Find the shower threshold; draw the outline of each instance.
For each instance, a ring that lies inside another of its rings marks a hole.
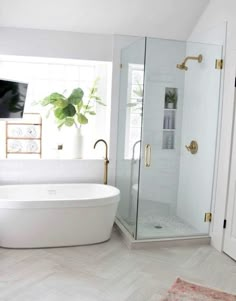
[[[129,232],[121,223],[116,217],[115,224],[115,228],[129,249],[139,249],[157,247],[172,247],[179,246],[200,245],[209,245],[211,240],[210,236],[208,235],[190,236],[183,237],[167,238],[156,238],[136,240],[134,238]]]

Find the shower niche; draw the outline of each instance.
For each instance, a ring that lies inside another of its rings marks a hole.
[[[163,117],[163,124],[162,145],[162,149],[166,150],[171,149],[175,149],[175,141],[176,121],[176,117],[177,105],[178,97],[177,88],[166,87],[165,90],[164,112]]]

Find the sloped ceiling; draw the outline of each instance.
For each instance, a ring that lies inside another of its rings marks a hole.
[[[121,34],[143,36],[171,38],[176,39],[187,39],[198,19],[204,10],[210,0],[0,0],[0,26],[20,28],[31,28],[70,31],[86,33]]]

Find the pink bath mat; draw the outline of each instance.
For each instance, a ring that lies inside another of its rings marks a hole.
[[[234,295],[223,292],[208,288],[185,281],[179,278],[178,278],[171,288],[168,292],[168,296],[161,300],[164,301],[236,301],[236,295]]]

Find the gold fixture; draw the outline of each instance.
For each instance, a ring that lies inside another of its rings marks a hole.
[[[206,214],[205,212],[204,221],[205,222],[211,222],[212,220],[212,213],[208,212]]]
[[[151,145],[149,144],[148,143],[145,147],[145,165],[146,167],[150,167],[151,163]]]
[[[185,145],[186,149],[190,152],[192,153],[190,154],[196,154],[198,151],[198,145],[197,141],[193,140],[191,141],[189,146]]]
[[[94,145],[94,150],[96,147],[96,146],[99,142],[103,142],[105,145],[105,150],[104,165],[104,184],[107,184],[108,174],[108,166],[109,162],[108,157],[108,146],[106,141],[102,139],[100,139],[96,141]]]
[[[223,68],[223,62],[224,64],[223,59],[216,59],[215,64],[215,69],[222,70]]]
[[[182,63],[181,64],[177,64],[177,66],[176,66],[178,69],[187,71],[188,69],[188,67],[186,65],[187,61],[190,60],[197,60],[199,64],[200,63],[201,63],[203,59],[203,57],[201,54],[197,56],[190,56],[186,57]]]

